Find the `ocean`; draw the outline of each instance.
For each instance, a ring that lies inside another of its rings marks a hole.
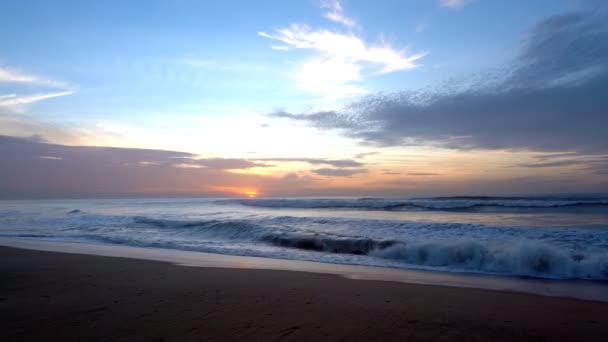
[[[120,199],[30,200],[0,201],[0,237],[34,240],[59,241],[160,248],[237,255],[407,269],[417,269],[553,279],[608,280],[608,197],[442,197],[401,199],[389,198],[262,198],[240,199]]]

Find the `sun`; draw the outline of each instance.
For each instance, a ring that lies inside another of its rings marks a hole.
[[[257,191],[253,190],[246,190],[244,193],[247,197],[252,198],[254,198],[258,196],[260,194]]]

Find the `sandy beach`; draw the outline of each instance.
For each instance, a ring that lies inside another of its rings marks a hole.
[[[0,246],[0,320],[2,324],[0,339],[4,341],[50,340],[55,341],[131,341],[324,340],[566,340],[605,341],[608,337],[608,303],[485,290],[366,280],[354,280],[327,274],[270,270],[209,268],[178,266],[167,262],[25,250]]]

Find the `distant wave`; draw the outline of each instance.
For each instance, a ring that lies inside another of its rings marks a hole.
[[[384,210],[467,210],[479,208],[488,208],[541,209],[575,207],[599,207],[608,209],[608,199],[549,198],[497,197],[440,197],[442,198],[398,199],[366,198],[352,199],[326,199],[322,198],[312,199],[239,199],[218,201],[218,203],[236,203],[247,206],[271,208],[328,209],[351,209]]]
[[[588,250],[578,251],[558,246],[542,241],[526,239],[493,243],[483,243],[474,238],[474,225],[435,224],[431,227],[420,225],[421,229],[449,232],[454,237],[445,239],[425,238],[426,234],[421,234],[410,239],[379,239],[374,237],[345,235],[294,228],[293,223],[308,221],[315,223],[309,218],[281,217],[257,220],[219,220],[177,221],[136,217],[134,223],[165,229],[178,230],[204,239],[251,241],[296,250],[322,252],[330,254],[344,254],[359,255],[398,262],[409,267],[497,274],[551,278],[608,280],[608,253]],[[394,223],[379,220],[376,224],[388,226]],[[331,219],[325,219],[322,224],[332,224]],[[565,232],[564,235],[573,236],[573,232]],[[336,225],[344,222],[337,219]],[[355,225],[357,221],[346,221]],[[370,224],[366,220],[359,224]]]

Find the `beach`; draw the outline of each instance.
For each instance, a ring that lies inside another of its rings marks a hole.
[[[0,247],[0,320],[2,324],[0,339],[4,341],[44,340],[49,341],[153,341],[298,340],[570,340],[603,341],[608,338],[608,303],[519,293],[385,281],[348,279],[337,275],[277,270],[195,267],[181,266],[166,262],[102,256],[83,255]]]

